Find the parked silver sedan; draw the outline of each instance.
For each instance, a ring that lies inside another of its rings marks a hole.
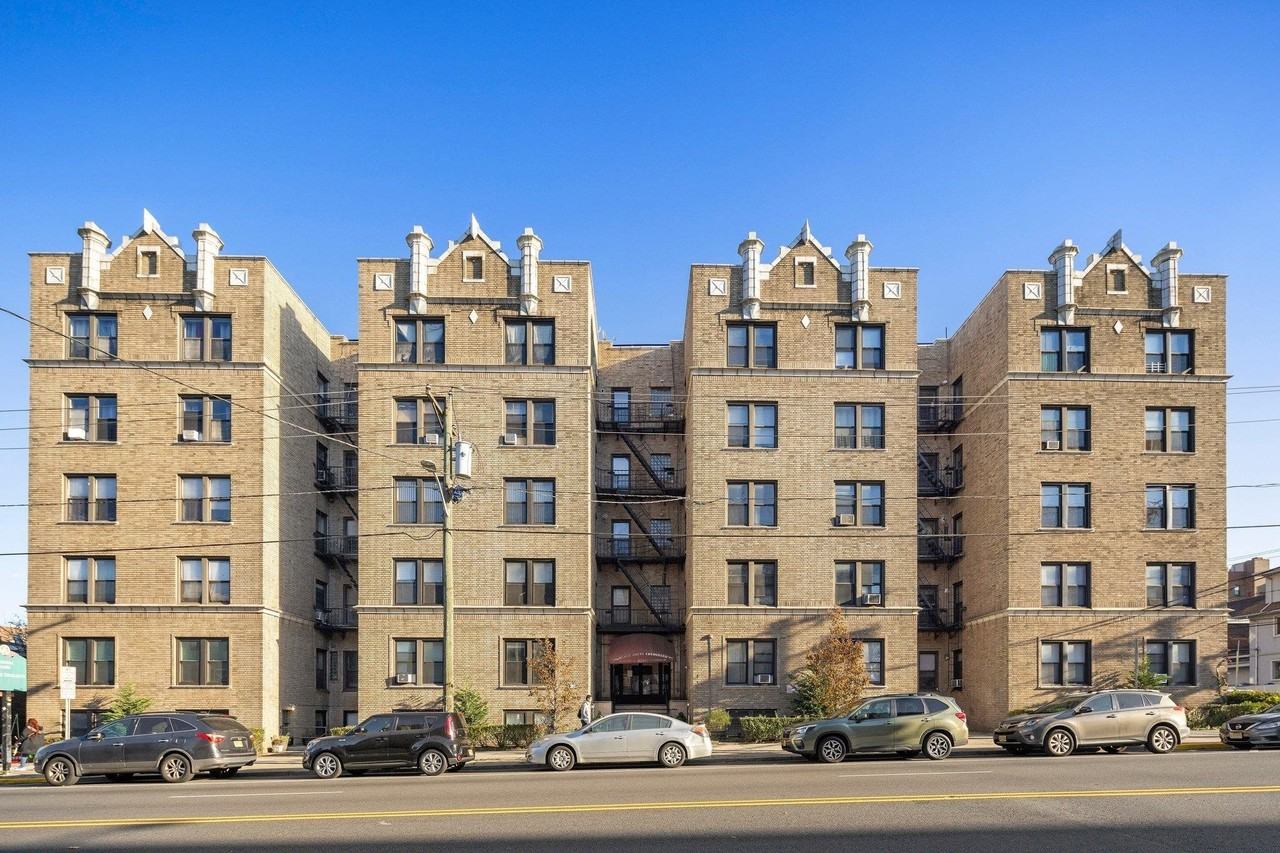
[[[535,741],[526,751],[526,762],[564,772],[581,763],[624,763],[655,762],[670,768],[682,766],[686,760],[707,757],[713,752],[708,731],[701,725],[693,726],[662,715],[645,713],[619,713],[604,717],[577,731],[551,735]]]

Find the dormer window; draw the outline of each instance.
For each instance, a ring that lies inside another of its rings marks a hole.
[[[1108,267],[1107,274],[1107,284],[1109,293],[1120,294],[1127,293],[1126,272],[1123,267]]]
[[[158,276],[158,252],[153,249],[140,249],[138,253],[138,277],[154,277]]]
[[[484,281],[484,256],[480,253],[464,253],[463,261],[464,281],[471,282],[480,282]]]
[[[815,279],[815,262],[809,258],[805,260],[798,260],[796,264],[796,287],[812,288],[816,286]]]

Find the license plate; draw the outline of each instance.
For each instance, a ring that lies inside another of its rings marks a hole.
[[[1234,739],[1243,739],[1244,736],[1242,732],[1229,732],[1229,738]]]
[[[1009,739],[1005,736],[997,735],[994,739],[997,744],[1004,743]]]
[[[245,739],[236,738],[232,740],[232,744],[233,748],[244,748],[246,744]]]

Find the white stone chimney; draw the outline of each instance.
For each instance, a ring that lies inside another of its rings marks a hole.
[[[1073,324],[1076,305],[1076,292],[1077,282],[1074,267],[1074,260],[1079,250],[1070,239],[1065,239],[1051,254],[1048,259],[1053,266],[1056,274],[1057,303],[1056,307],[1059,324]]]
[[[543,243],[530,226],[526,227],[523,232],[517,239],[517,245],[521,253],[520,282],[520,310],[523,315],[537,315],[539,305],[538,282],[538,262]]]
[[[742,259],[742,280],[743,284],[742,303],[742,316],[746,319],[758,319],[762,295],[761,283],[763,274],[761,256],[764,245],[755,232],[751,231],[738,247],[738,252]]]
[[[87,221],[77,230],[83,241],[81,279],[79,288],[81,301],[85,308],[92,310],[98,307],[101,273],[106,251],[110,247],[111,243],[105,232],[92,221]]]
[[[1177,327],[1180,323],[1180,307],[1178,299],[1178,261],[1183,252],[1172,240],[1152,257],[1153,275],[1153,284],[1159,292],[1163,314],[1163,325],[1167,327]]]
[[[420,225],[415,225],[405,239],[410,251],[410,272],[408,301],[409,313],[422,314],[427,311],[428,282],[432,266],[430,262],[430,252],[433,247],[433,242]]]
[[[192,233],[196,246],[196,279],[194,288],[195,304],[196,310],[204,312],[212,310],[215,285],[215,262],[223,243],[218,234],[206,223],[200,223]]]
[[[866,322],[870,317],[869,257],[874,245],[862,234],[858,234],[856,238],[847,248],[845,254],[849,262],[849,270],[851,286],[851,313],[854,320]]]

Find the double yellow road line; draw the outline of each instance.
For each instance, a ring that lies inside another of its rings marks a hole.
[[[430,809],[257,814],[214,816],[192,816],[188,815],[12,821],[0,821],[0,830],[16,830],[198,825],[292,821],[296,822],[365,819],[475,817],[747,808],[843,806],[885,804],[976,801],[1200,796],[1280,793],[1280,785],[1259,786],[1158,788],[887,795],[652,802],[600,803],[439,808]]]

